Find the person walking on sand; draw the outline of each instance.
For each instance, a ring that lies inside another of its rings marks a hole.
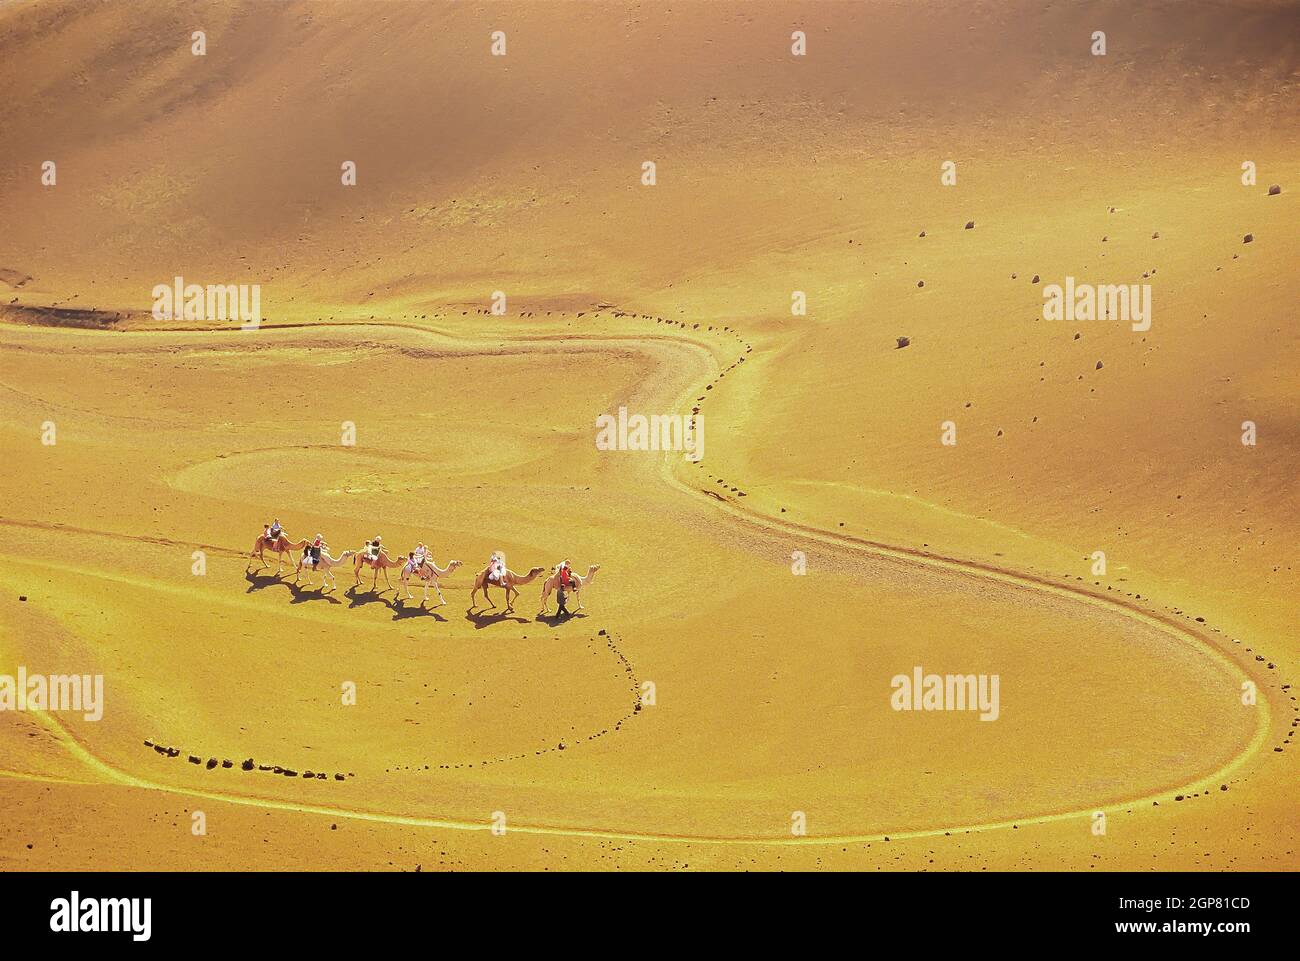
[[[557,587],[557,596],[556,594],[557,605],[556,618],[573,616],[566,606],[566,585],[562,579]]]

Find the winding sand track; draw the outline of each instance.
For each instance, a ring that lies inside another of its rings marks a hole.
[[[717,537],[738,538],[750,543],[815,544],[850,573],[856,560],[927,572],[938,578],[1016,593],[1029,592],[1048,603],[1066,620],[1082,607],[1102,609],[1127,619],[1130,623],[1162,632],[1243,679],[1251,675],[1214,645],[1213,640],[1190,630],[1176,618],[1114,595],[1103,595],[1031,573],[832,532],[766,515],[731,499],[698,489],[685,481],[667,455],[654,463],[653,471],[683,498],[705,503]],[[1108,804],[1082,806],[966,824],[943,824],[919,829],[789,837],[703,835],[657,831],[613,830],[532,823],[511,823],[511,832],[610,839],[777,845],[828,844],[973,832],[1086,817],[1099,810],[1117,810],[1161,798],[1179,788],[1189,794],[1229,779],[1250,760],[1268,738],[1271,714],[1261,684],[1261,700],[1252,737],[1225,763],[1191,781]],[[488,822],[412,815],[299,802],[242,793],[203,790],[160,783],[135,775],[95,755],[52,715],[38,711],[39,722],[92,773],[108,782],[194,797],[281,810],[418,827],[479,831],[490,830]],[[471,339],[455,338],[469,350],[486,353],[570,349],[617,353],[646,345],[646,338],[589,335],[579,338],[547,336],[494,340],[491,347]],[[231,545],[201,545],[153,535],[133,535],[36,521],[2,520],[4,527],[78,534],[188,550],[197,547],[222,557],[243,558],[247,551]],[[273,329],[284,331],[337,326],[352,328],[395,329],[427,335],[433,331],[416,325],[377,322],[342,325],[276,324]],[[693,341],[658,336],[655,342],[709,356],[709,349]],[[671,409],[680,409],[701,388],[694,384]],[[112,349],[118,349],[121,337],[114,337]]]

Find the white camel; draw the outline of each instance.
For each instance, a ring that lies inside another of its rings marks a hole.
[[[582,610],[581,588],[590,584],[599,569],[599,565],[592,565],[585,577],[571,572],[570,577],[572,588],[578,600],[578,610]],[[541,603],[542,607],[539,616],[549,614],[548,603],[550,594],[559,586],[559,566],[543,583],[541,593]]]
[[[413,599],[409,585],[409,578],[414,572],[424,584],[424,596],[422,600],[422,605],[429,600],[429,589],[431,584],[439,597],[439,607],[446,604],[439,585],[439,578],[450,574],[463,563],[458,560],[451,560],[445,569],[440,569],[430,560],[426,558],[418,570],[413,570],[414,564],[410,561],[403,565],[400,577],[402,584],[406,591],[406,599]]]
[[[322,589],[327,578],[332,585],[331,590],[337,589],[337,583],[332,569],[336,566],[345,562],[356,553],[351,550],[346,550],[337,558],[332,557],[326,549],[322,548],[319,561],[314,565],[304,565],[304,560],[300,557],[296,566],[294,582],[297,583],[299,577],[305,568],[307,572],[306,585],[311,586],[311,573],[313,569],[318,569],[322,575]]]

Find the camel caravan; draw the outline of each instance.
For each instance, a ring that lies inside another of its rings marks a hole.
[[[291,540],[276,519],[255,541],[246,570],[252,569],[253,558],[261,565],[254,572],[270,567],[265,553],[273,553],[277,559],[276,577],[282,574],[286,560],[294,563],[294,582],[313,586],[312,575],[319,574],[323,594],[338,588],[333,569],[351,561],[355,587],[360,586],[363,570],[368,568],[372,574],[371,591],[378,592],[377,581],[382,572],[386,585],[400,600],[401,596],[393,586],[389,574],[390,569],[398,570],[399,582],[407,600],[414,600],[411,590],[411,578],[417,579],[424,589],[421,605],[428,603],[430,587],[437,594],[439,607],[446,604],[439,581],[463,565],[460,560],[450,560],[444,569],[436,565],[427,546],[420,543],[404,557],[393,558],[378,535],[358,550],[345,550],[337,557],[332,556],[328,545],[319,532],[313,539]],[[471,610],[476,609],[480,590],[489,608],[497,607],[489,592],[489,587],[499,587],[505,591],[504,614],[513,612],[514,600],[520,596],[519,587],[531,583],[546,572],[545,567],[533,567],[524,575],[509,569],[503,552],[494,551],[484,569],[476,574],[471,594]],[[577,600],[577,610],[583,610],[582,590],[592,582],[600,566],[592,565],[584,576],[574,572],[567,559],[554,566],[542,581],[539,616],[550,615],[549,604],[552,593],[556,598],[556,616],[572,616],[567,604],[570,596]]]

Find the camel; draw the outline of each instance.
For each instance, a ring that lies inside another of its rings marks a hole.
[[[319,562],[314,567],[322,573],[322,588],[324,587],[325,579],[329,579],[333,586],[330,590],[337,589],[337,582],[332,571],[334,567],[345,562],[350,557],[356,553],[347,549],[337,558],[330,556],[327,551],[322,550]],[[295,584],[304,567],[301,556],[296,566],[295,579]],[[311,574],[312,566],[308,566],[307,585],[311,586]]]
[[[277,577],[281,572],[286,553],[291,555],[295,552],[299,552],[308,545],[308,540],[290,541],[283,532],[273,539],[269,538],[264,534],[258,536],[249,557],[249,563],[246,568],[251,566],[251,559],[256,556],[261,563],[260,570],[268,566],[264,558],[264,549],[271,549],[278,554]]]
[[[583,587],[590,584],[599,569],[599,565],[592,565],[586,575],[582,576],[575,573],[571,574],[571,579],[574,585],[573,589],[578,599],[578,611],[583,609],[580,592]],[[548,603],[550,594],[558,587],[559,579],[558,572],[554,572],[543,583],[541,594],[541,602],[542,608],[538,616],[549,614]]]
[[[388,590],[393,588],[387,572],[391,568],[402,567],[406,562],[405,558],[395,560],[388,554],[386,549],[381,549],[378,559],[373,562],[365,551],[356,552],[354,564],[355,585],[360,585],[360,573],[363,567],[370,566],[374,572],[374,576],[372,580],[372,591],[376,589],[378,573],[383,571]]]
[[[504,610],[507,614],[513,610],[511,594],[519,595],[518,586],[529,583],[546,569],[542,567],[534,567],[525,576],[506,569],[501,585],[506,589],[506,606]],[[471,607],[476,606],[476,596],[478,591],[482,590],[488,603],[495,608],[495,603],[491,602],[488,590],[489,584],[486,579],[486,571],[482,571],[477,574],[471,596]]]
[[[437,593],[441,606],[446,604],[439,585],[439,578],[447,575],[463,564],[458,560],[451,560],[445,569],[441,570],[430,560],[426,560],[417,573],[424,586],[424,596],[422,600],[422,604],[428,601],[429,588],[431,583]],[[401,582],[406,591],[406,599],[413,599],[409,589],[410,565],[403,565],[401,576]]]

